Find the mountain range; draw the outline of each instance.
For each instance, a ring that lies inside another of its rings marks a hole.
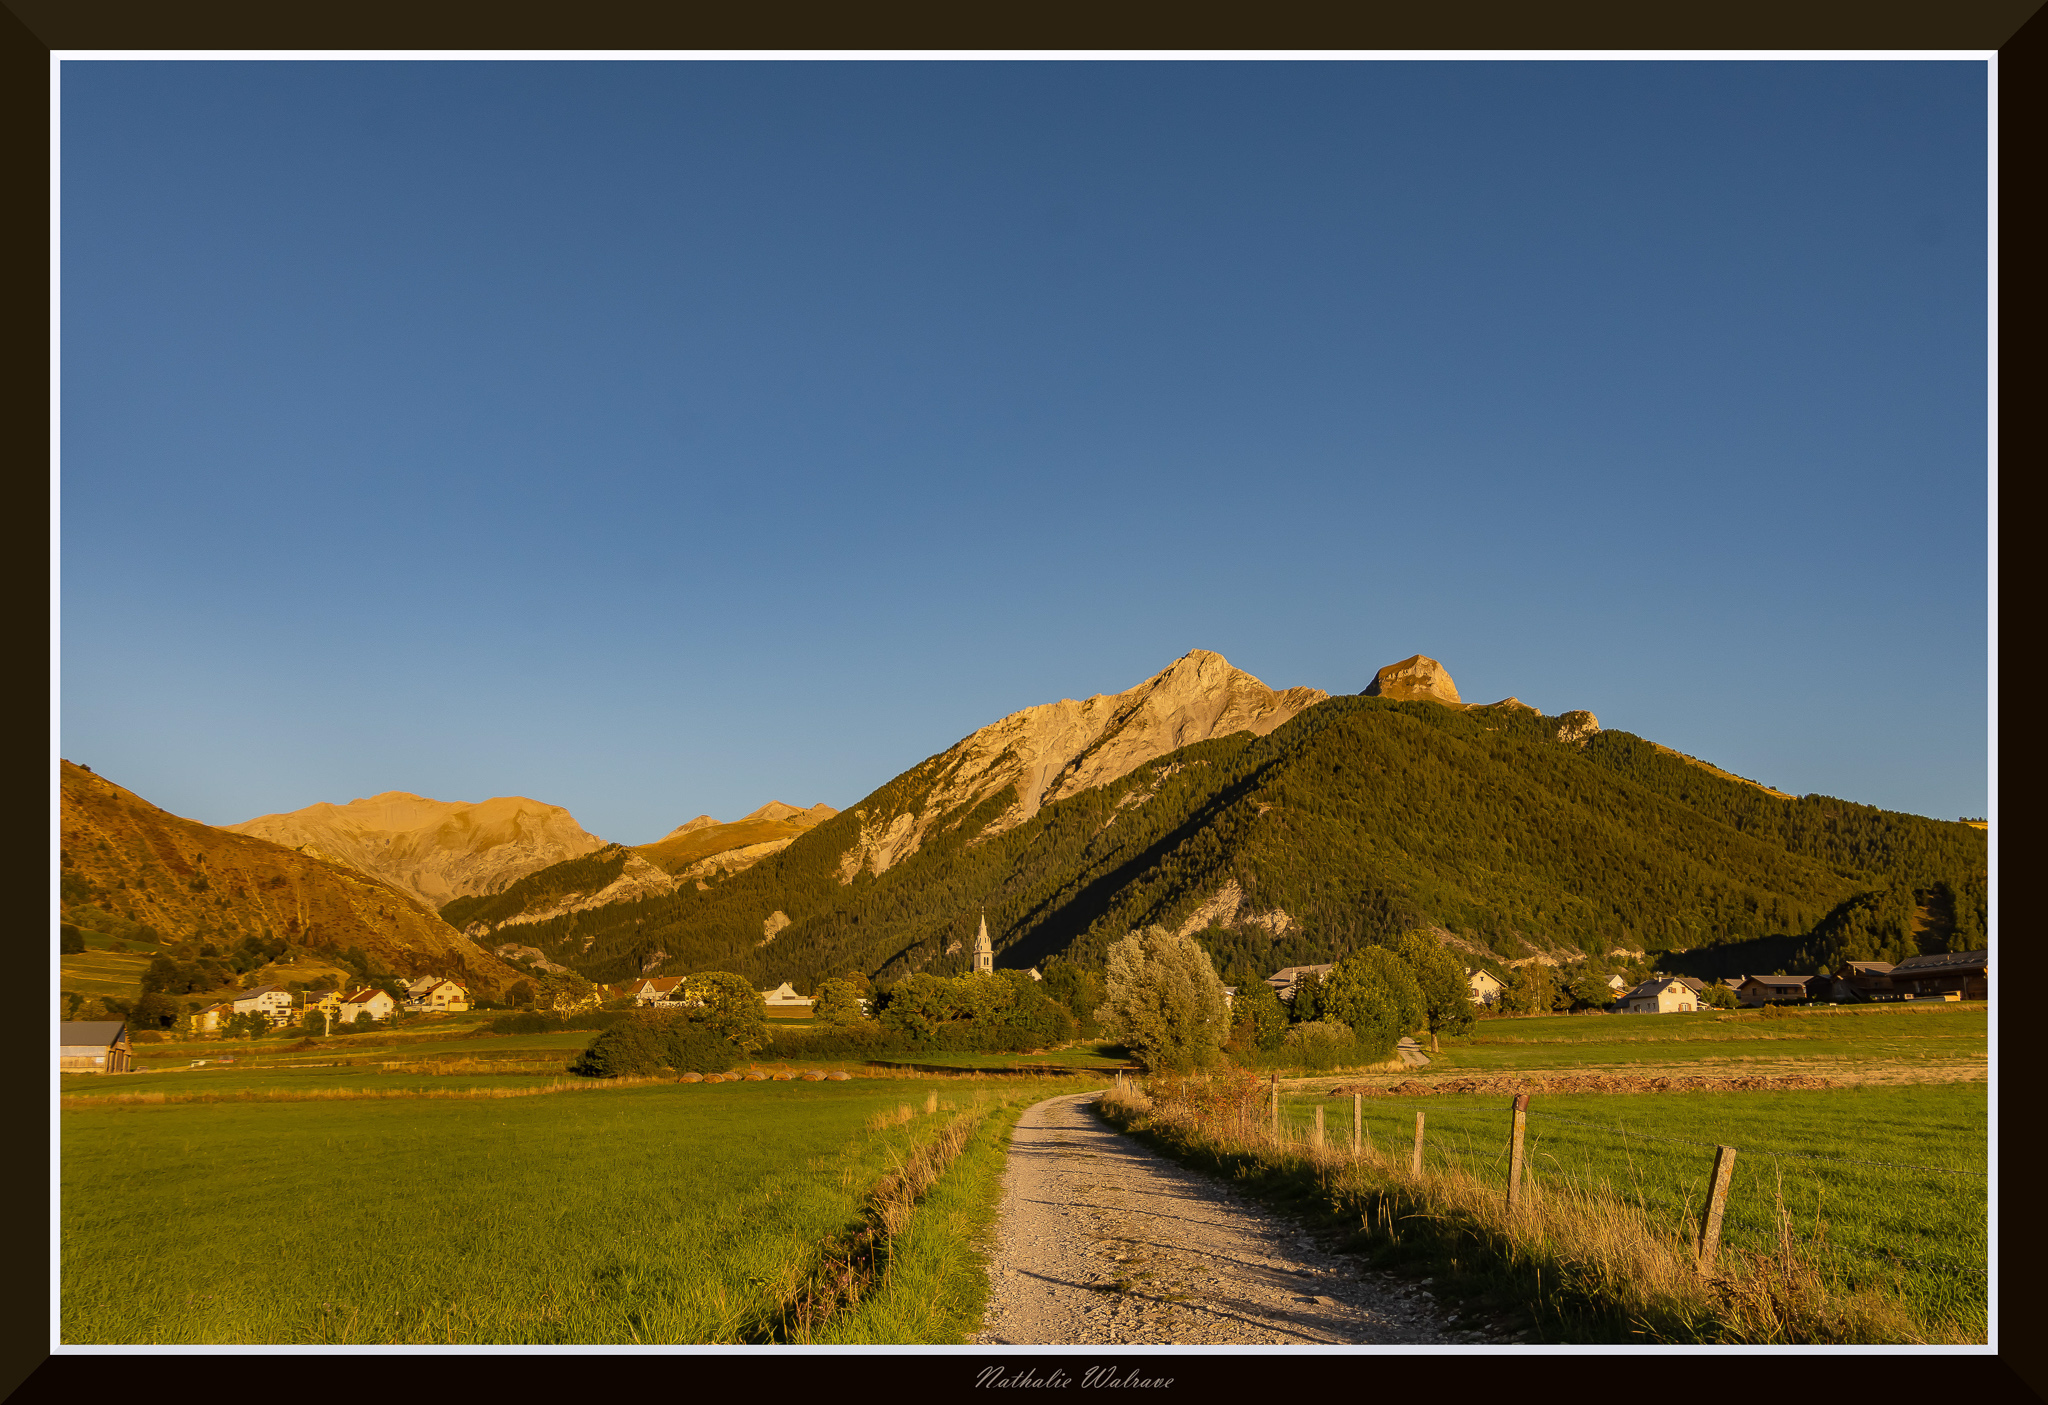
[[[1109,940],[1154,921],[1198,936],[1231,980],[1257,979],[1278,966],[1326,960],[1385,931],[1422,926],[1478,963],[1508,964],[1641,949],[1752,970],[1787,960],[1891,959],[1926,947],[1983,941],[1987,836],[1980,830],[1818,796],[1795,797],[1600,723],[1582,709],[1549,716],[1515,699],[1468,705],[1441,664],[1420,654],[1382,669],[1364,694],[1336,697],[1307,686],[1278,690],[1200,649],[1125,692],[1030,707],[990,724],[886,783],[845,811],[771,803],[727,825],[701,815],[649,845],[605,844],[558,807],[510,797],[468,806],[399,793],[250,820],[230,832],[305,846],[305,856],[438,906],[444,932],[479,957],[517,948],[595,980],[723,967],[765,984],[856,971],[884,983],[913,971],[957,972],[984,914],[1003,966],[1100,961]]]

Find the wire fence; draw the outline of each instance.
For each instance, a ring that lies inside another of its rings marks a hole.
[[[1988,1306],[1989,1170],[1967,1165],[1852,1155],[1745,1135],[1738,1124],[1721,1137],[1682,1135],[1669,1121],[1695,1114],[1676,1102],[1656,1109],[1656,1132],[1549,1111],[1538,1093],[1527,1107],[1523,1157],[1524,1185],[1613,1198],[1641,1209],[1649,1220],[1689,1239],[1698,1236],[1720,1147],[1736,1150],[1722,1221],[1721,1244],[1762,1253],[1774,1252],[1787,1240],[1826,1277],[1843,1283],[1882,1288],[1946,1311],[1981,1314]],[[1455,1171],[1507,1188],[1513,1117],[1507,1098],[1353,1098],[1291,1095],[1283,1101],[1283,1131],[1288,1140],[1306,1140],[1317,1106],[1325,1110],[1325,1143],[1340,1152],[1351,1144],[1353,1107],[1360,1110],[1359,1140],[1405,1163],[1412,1153],[1415,1113],[1424,1113],[1424,1170]],[[1927,1130],[1929,1144],[1949,1143],[1964,1161],[1980,1153],[1954,1122]],[[1837,1104],[1814,1103],[1811,1117],[1860,1115]],[[1801,1124],[1849,1138],[1859,1133],[1854,1124],[1831,1128],[1824,1121]],[[1570,1111],[1600,1094],[1557,1095]]]

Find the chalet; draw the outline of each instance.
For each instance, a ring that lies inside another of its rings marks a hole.
[[[1482,969],[1468,972],[1468,986],[1473,1000],[1482,1006],[1491,1007],[1497,1005],[1504,990],[1503,984],[1489,972]]]
[[[234,1014],[261,1013],[274,1027],[290,1023],[295,998],[288,989],[272,985],[242,992],[230,998]]]
[[[101,1073],[124,1073],[130,1070],[130,1046],[124,1021],[60,1022],[58,1046],[58,1068],[60,1072]]]
[[[1224,986],[1223,991],[1227,1012],[1234,1011],[1234,1000],[1239,988],[1235,986]]]
[[[1943,953],[1910,957],[1894,965],[1887,975],[1894,989],[1921,998],[1936,995],[1954,994],[1963,1000],[1988,1000],[1988,949],[1956,953]]]
[[[1621,974],[1613,974],[1608,977],[1605,983],[1608,988],[1618,996],[1630,989],[1628,981]]]
[[[1738,999],[1744,1006],[1757,1007],[1767,1004],[1810,999],[1815,987],[1829,984],[1823,978],[1799,975],[1753,975],[1746,978],[1737,990]]]
[[[390,1018],[397,1008],[397,1003],[389,993],[377,987],[365,987],[345,995],[337,1008],[337,1021],[353,1022],[366,1013],[373,1019],[381,1021]]]
[[[1834,974],[1830,996],[1837,1001],[1893,998],[1895,990],[1890,978],[1893,963],[1872,961],[1853,961],[1846,964]]]
[[[428,1012],[463,1012],[471,1008],[467,990],[456,982],[444,978],[428,976],[411,982],[407,988],[407,1008]]]
[[[1653,977],[1624,994],[1617,1003],[1624,1013],[1661,1013],[1697,1011],[1700,1007],[1698,985],[1689,983],[1682,977]]]
[[[680,1000],[685,978],[680,976],[645,978],[628,984],[626,991],[638,1005],[643,1005]]]
[[[772,990],[760,992],[770,1015],[798,1015],[810,1013],[815,1003],[814,999],[797,995],[790,983],[786,981]]]
[[[1272,987],[1283,1002],[1292,1002],[1296,982],[1304,975],[1313,973],[1320,979],[1327,978],[1336,963],[1326,963],[1318,965],[1294,966],[1283,968],[1267,978],[1267,984]]]

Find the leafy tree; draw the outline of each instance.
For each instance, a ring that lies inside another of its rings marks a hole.
[[[1329,1068],[1337,1065],[1357,1048],[1354,1030],[1343,1022],[1334,1020],[1317,1020],[1290,1025],[1285,1031],[1282,1046],[1288,1055],[1303,1066],[1311,1068]]]
[[[741,976],[728,971],[706,971],[687,976],[681,988],[684,1001],[700,1002],[701,1014],[697,1016],[705,1025],[739,1048],[751,1053],[764,1047],[769,1041],[765,1000],[757,990]]]
[[[1287,1013],[1272,986],[1261,979],[1238,987],[1231,1011],[1233,1023],[1228,1047],[1235,1053],[1269,1052],[1278,1048],[1288,1027]]]
[[[1368,1058],[1388,1054],[1400,1038],[1428,1024],[1428,1001],[1410,966],[1391,950],[1376,946],[1363,949],[1336,963],[1323,990],[1323,1002],[1329,1017],[1350,1026],[1358,1045]]]
[[[869,1018],[861,1006],[865,992],[846,978],[830,978],[819,986],[813,1011],[814,1018],[826,1024],[843,1025],[863,1023]]]
[[[1106,1000],[1096,1016],[1107,1034],[1123,1042],[1155,1070],[1186,1071],[1212,1065],[1229,1030],[1222,986],[1205,951],[1195,942],[1156,925],[1129,934],[1108,948],[1105,980]]]
[[[1292,1020],[1298,1023],[1315,1022],[1323,1013],[1322,989],[1323,983],[1321,974],[1313,970],[1300,972],[1294,981],[1289,1013]]]
[[[240,1039],[261,1039],[270,1032],[271,1026],[267,1017],[258,1010],[232,1014],[221,1026],[221,1031],[225,1037]]]
[[[1388,946],[1408,965],[1424,998],[1426,1027],[1433,1034],[1462,1032],[1473,1024],[1475,1011],[1463,964],[1428,931],[1411,930],[1393,937]]]
[[[84,952],[85,944],[82,931],[70,923],[60,924],[60,954],[78,954]]]
[[[507,993],[508,999],[515,1007],[528,1008],[534,1005],[536,997],[534,988],[530,981],[522,979],[512,984]]]
[[[1105,992],[1101,972],[1054,956],[1042,965],[1044,990],[1047,996],[1064,1006],[1076,1019],[1080,1038],[1092,1038],[1101,1032],[1093,1016],[1103,1002]]]
[[[175,1026],[182,1012],[177,1002],[160,993],[150,992],[141,996],[129,1010],[128,1021],[132,1030],[166,1030]]]
[[[1509,1013],[1526,1014],[1550,1013],[1563,997],[1552,968],[1541,961],[1529,961],[1512,972],[1501,998],[1502,1007]]]
[[[1716,982],[1708,985],[1702,997],[1705,1003],[1716,1009],[1734,1009],[1739,1003],[1736,994],[1729,988]]]

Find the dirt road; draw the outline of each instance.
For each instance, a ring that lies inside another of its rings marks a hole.
[[[1240,1198],[1221,1182],[1179,1166],[1114,1131],[1092,1111],[1093,1093],[1048,1099],[1024,1111],[1013,1136],[997,1229],[991,1306],[976,1342],[995,1344],[1397,1344],[1489,1341],[1492,1336],[1459,1330],[1423,1289],[1360,1268],[1358,1259],[1322,1252],[1299,1230]]]

